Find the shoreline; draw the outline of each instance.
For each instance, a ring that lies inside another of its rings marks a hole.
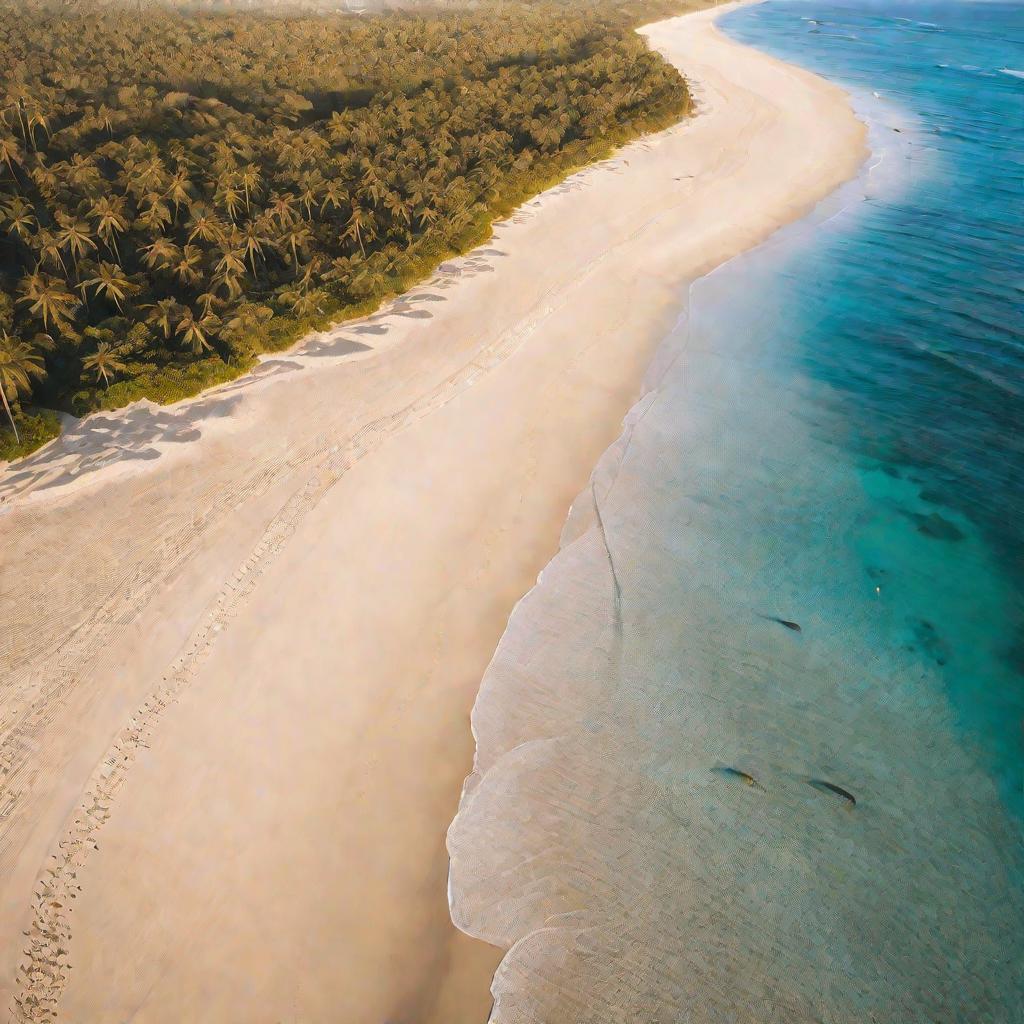
[[[446,918],[444,833],[470,762],[469,707],[512,608],[554,553],[567,510],[633,404],[651,356],[678,310],[685,283],[793,221],[855,172],[865,154],[862,129],[839,88],[725,39],[711,24],[726,7],[644,27],[650,43],[682,66],[701,106],[697,117],[631,145],[526,204],[484,244],[380,312],[263,361],[260,372],[177,406],[111,416],[112,450],[81,454],[85,485],[67,464],[47,467],[33,500],[15,499],[1,519],[18,545],[19,608],[13,620],[14,673],[2,733],[14,808],[0,825],[0,999],[9,1005],[26,929],[39,946],[33,964],[63,963],[40,935],[55,923],[76,970],[48,992],[75,1019],[229,1019],[270,1015],[371,1022],[410,1012],[423,1020],[480,1020],[490,1000],[479,989],[499,952],[460,936]],[[55,893],[76,899],[73,918],[52,910]],[[71,534],[83,550],[62,552],[60,538]],[[53,868],[42,898],[35,880]]]
[[[883,304],[858,318],[858,297],[881,289],[899,266],[905,297],[945,282],[935,244],[918,249],[910,226],[942,210],[939,152],[927,142],[957,107],[924,71],[937,67],[927,49],[905,66],[900,50],[866,61],[863,11],[829,24],[847,49],[809,43],[779,13],[737,22],[730,31],[847,82],[872,151],[860,172],[797,221],[692,284],[689,311],[655,356],[643,394],[570,511],[559,552],[516,609],[481,684],[473,715],[476,756],[448,837],[452,918],[469,934],[509,949],[492,983],[493,1020],[576,1020],[667,1019],[687,1013],[745,1020],[767,1005],[794,1020],[1010,1015],[1019,978],[973,967],[1024,934],[1014,900],[1020,890],[1016,752],[987,720],[977,686],[1011,703],[1015,677],[999,643],[1014,628],[1002,620],[1014,579],[998,571],[983,518],[954,495],[958,459],[917,458],[898,438],[913,435],[944,377],[923,375],[900,394],[894,349],[914,338],[919,302]],[[912,886],[900,885],[887,862],[891,836],[944,834],[953,820],[971,840],[939,853],[927,838],[901,845],[898,860]],[[941,172],[963,175],[962,210],[981,194],[965,154],[999,150],[980,132],[973,149],[946,147]],[[957,885],[957,926],[918,946],[931,906]],[[941,584],[951,563],[970,567],[974,616],[958,610],[964,595]],[[933,344],[952,351],[961,338],[946,305],[936,299]],[[925,513],[957,521],[945,540],[905,524],[928,495]],[[942,623],[941,653],[920,654],[914,622]],[[963,237],[997,237],[997,217],[965,212]],[[805,784],[846,798],[843,815],[823,815]],[[901,37],[897,18],[883,21],[873,52]],[[1008,269],[1000,255],[978,258],[990,282]],[[843,984],[822,987],[841,949]],[[963,459],[955,426],[942,441]],[[976,479],[1013,502],[983,470]],[[944,46],[965,24],[944,25]],[[903,413],[909,391],[923,397]],[[1005,219],[994,187],[987,197]]]

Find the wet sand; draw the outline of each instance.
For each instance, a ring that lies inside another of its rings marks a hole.
[[[487,243],[376,315],[311,338],[232,384],[166,410],[144,405],[77,423],[60,442],[0,474],[0,610],[4,623],[0,701],[0,1005],[19,1000],[14,1019],[43,1020],[44,1007],[75,1021],[474,1022],[488,1015],[487,983],[501,952],[458,934],[447,915],[445,834],[473,755],[468,717],[479,682],[513,607],[555,551],[565,513],[633,402],[652,352],[677,315],[686,282],[766,237],[852,175],[864,154],[864,134],[840,89],[727,40],[699,13],[647,27],[647,37],[693,81],[702,112],[683,125],[632,145],[524,206]]]

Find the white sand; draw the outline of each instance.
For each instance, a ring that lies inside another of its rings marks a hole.
[[[85,421],[45,452],[1,474],[0,649],[0,1005],[52,998],[61,1019],[84,1022],[471,1022],[485,1018],[496,951],[458,935],[447,920],[444,836],[473,753],[467,719],[477,686],[513,605],[555,550],[565,512],[634,399],[651,352],[678,312],[686,281],[759,241],[852,175],[864,154],[864,133],[838,88],[724,39],[700,13],[647,28],[648,38],[696,83],[703,110],[697,120],[632,146],[526,206],[484,246],[379,315],[311,340],[232,385],[169,409],[142,406]]]

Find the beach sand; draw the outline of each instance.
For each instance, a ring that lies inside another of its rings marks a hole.
[[[652,351],[678,315],[687,281],[758,242],[851,176],[864,156],[864,133],[840,89],[727,40],[704,12],[650,26],[644,32],[693,82],[701,111],[692,121],[632,145],[526,205],[484,245],[373,317],[315,337],[232,384],[166,410],[143,404],[73,424],[62,440],[1,474],[0,671],[0,1006],[19,1000],[14,1019],[41,1020],[43,1006],[81,1022],[477,1022],[488,1016],[488,980],[502,953],[457,933],[447,915],[445,833],[474,753],[468,718],[477,687],[512,608],[556,549],[564,516],[635,399]]]

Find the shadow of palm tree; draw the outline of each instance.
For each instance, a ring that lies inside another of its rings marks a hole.
[[[190,403],[178,411],[144,401],[116,413],[95,413],[83,419],[64,416],[64,432],[56,441],[0,474],[0,500],[29,489],[49,489],[67,484],[96,469],[123,462],[156,460],[160,457],[159,446],[190,443],[201,438],[201,422],[230,415],[241,398],[219,392]]]

